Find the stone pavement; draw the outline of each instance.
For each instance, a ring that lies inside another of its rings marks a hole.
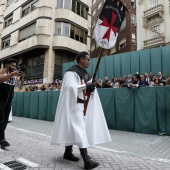
[[[89,154],[94,157],[96,161],[100,162],[100,166],[95,169],[102,170],[132,170],[136,169],[141,170],[170,170],[170,136],[164,136],[140,134],[135,133],[110,130],[112,141],[108,143],[94,147],[89,147]],[[5,150],[0,149],[0,163],[6,162],[20,158],[23,158],[39,165],[37,168],[32,168],[30,169],[45,170],[79,170],[83,169],[83,162],[82,158],[79,162],[71,162],[63,159],[64,145],[50,146],[50,139],[53,122],[43,121],[24,118],[17,117],[13,117],[13,121],[9,123],[7,130],[6,135],[7,140],[11,143],[11,146]],[[79,150],[75,145],[74,152],[76,156],[80,157]]]

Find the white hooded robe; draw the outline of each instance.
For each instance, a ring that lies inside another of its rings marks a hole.
[[[77,103],[77,97],[83,99],[83,91],[78,91],[78,85],[81,85],[81,81],[79,75],[75,72],[71,71],[67,71],[64,76],[62,84],[62,87],[57,107],[53,130],[51,141],[52,145],[58,144],[73,145],[77,145],[81,148],[85,148],[90,145],[94,145],[111,141],[111,139],[106,122],[100,100],[98,94],[96,88],[94,92],[90,97],[87,109],[86,116],[83,116],[83,109],[84,105],[80,103]]]

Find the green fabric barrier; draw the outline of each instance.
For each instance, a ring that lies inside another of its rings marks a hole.
[[[114,95],[114,92],[116,91],[109,89],[104,89],[100,88],[99,90],[98,88],[98,91],[101,102],[105,116],[108,127],[112,129],[116,129],[115,113]]]
[[[42,91],[44,92],[39,93],[39,100],[38,98],[39,102],[39,119],[42,120],[47,120],[47,106],[49,105],[48,100],[48,93],[46,91]]]
[[[109,128],[114,129],[139,132],[142,133],[152,133],[150,134],[165,133],[170,135],[170,86],[165,87],[161,86],[159,87],[150,87],[130,88],[132,89],[125,88],[115,89],[111,88],[105,89],[98,89],[99,94],[108,126]],[[43,91],[41,92],[27,92],[23,93],[19,92],[15,93],[12,105],[13,111],[13,115],[23,117],[29,117],[28,107],[30,106],[30,118],[45,120],[53,121],[55,117],[56,109],[59,97],[60,91]]]
[[[132,76],[136,74],[135,73],[140,71],[139,62],[139,53],[140,55],[139,51],[134,51],[136,52],[131,52],[131,70],[130,74],[132,74]]]
[[[116,119],[117,129],[122,130],[130,131],[134,131],[135,129],[135,95],[135,89],[133,88],[130,89],[126,88],[122,88],[118,89],[115,89],[115,105]]]
[[[139,51],[140,55],[139,59],[140,57],[140,74],[142,74],[147,73],[151,71],[150,64],[150,49],[146,49],[148,50],[143,50]]]
[[[166,106],[165,104],[166,110],[166,120],[167,134],[170,135],[170,86],[167,86],[165,90],[165,102]]]
[[[24,115],[23,111],[24,109],[24,97],[23,93],[19,92],[18,91],[17,100],[17,107],[16,111],[17,109],[16,116],[23,117]]]
[[[135,92],[135,132],[144,133],[149,134],[147,133],[151,133],[153,134],[157,133],[157,127],[156,110],[156,88],[148,87],[139,87],[141,88],[137,88]]]
[[[167,89],[162,86],[158,87],[156,89],[156,105],[157,109],[156,107],[157,111],[156,109],[157,115],[157,119],[158,133],[166,133],[166,110],[165,103],[166,105],[165,94],[165,90]]]
[[[47,110],[47,120],[50,120],[52,116],[51,117],[52,111],[52,107],[51,107],[53,100],[52,101],[52,96],[54,92],[55,91],[47,91],[47,99],[48,97],[47,101],[48,99]]]
[[[112,55],[107,57],[106,58],[106,74],[109,79],[112,80],[114,76],[114,67],[113,69],[114,63],[113,64],[114,60],[114,59]]]
[[[32,92],[25,92],[23,93],[24,97],[24,104],[23,113],[24,117],[30,118],[30,112],[31,98],[31,93],[34,93]]]
[[[107,76],[105,71],[106,65],[106,57],[102,57],[100,63],[99,68],[99,72],[98,70],[99,74],[98,76],[102,79],[104,80],[104,76],[105,78]],[[96,78],[97,78],[97,77],[96,76]]]
[[[30,118],[34,119],[38,119],[39,117],[39,94],[42,92],[35,91],[33,92],[29,92],[31,93],[31,97],[30,101],[31,99],[30,106]]]
[[[169,57],[170,53],[170,47],[168,46],[164,47],[162,49],[162,72],[164,77],[167,77],[168,73],[169,71],[170,73],[170,55]]]
[[[121,77],[122,76],[121,71],[121,65],[120,54],[116,54],[118,55],[114,55],[114,77]]]
[[[91,62],[92,66],[93,65],[92,69],[92,73],[91,75],[92,77],[95,71],[96,66],[97,64],[98,58],[93,58]],[[97,71],[96,78],[100,77],[99,76],[99,71]]]
[[[55,91],[52,95],[52,101],[53,101],[51,105],[51,114],[49,120],[52,121],[55,119],[56,110],[58,101],[59,99],[60,91]]]
[[[18,93],[16,92],[15,91],[14,96],[12,102],[12,114],[13,116],[17,116],[17,103],[18,99],[17,101],[18,97]]]
[[[59,97],[60,91],[48,91],[48,98],[47,113],[47,120],[49,121],[53,121],[55,117],[56,109]]]
[[[121,56],[121,72],[122,76],[126,75],[126,77],[129,73],[130,75],[131,69],[131,57],[130,59],[131,55],[130,57],[130,52],[126,53],[122,53]]]
[[[162,49],[160,48],[152,48],[154,49],[150,49],[151,53],[151,67],[150,71],[155,75],[158,75],[158,71],[159,73],[161,71],[162,73]]]

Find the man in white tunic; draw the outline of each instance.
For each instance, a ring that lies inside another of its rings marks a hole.
[[[59,144],[65,144],[65,152],[63,158],[72,161],[79,161],[79,158],[74,156],[72,152],[73,145],[77,145],[79,148],[84,161],[84,165],[85,169],[92,169],[100,165],[99,163],[94,161],[88,154],[87,149],[90,145],[94,145],[111,141],[110,135],[108,130],[103,111],[99,97],[96,89],[95,88],[95,84],[90,82],[91,77],[85,69],[89,66],[90,62],[90,58],[88,52],[80,52],[76,57],[77,65],[72,66],[69,70],[67,70],[63,78],[62,87],[57,107],[56,114],[51,142],[52,145]],[[87,99],[87,94],[91,94],[86,113],[84,116],[84,104]]]

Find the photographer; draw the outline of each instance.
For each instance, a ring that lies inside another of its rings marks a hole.
[[[17,60],[13,59],[8,59],[6,62],[5,68],[0,70],[0,141],[1,149],[5,149],[7,147],[11,145],[6,141],[5,136],[5,130],[8,122],[8,118],[10,113],[12,100],[13,99],[14,89],[14,85],[15,85],[17,80],[20,75],[20,71],[16,69],[18,63]]]

